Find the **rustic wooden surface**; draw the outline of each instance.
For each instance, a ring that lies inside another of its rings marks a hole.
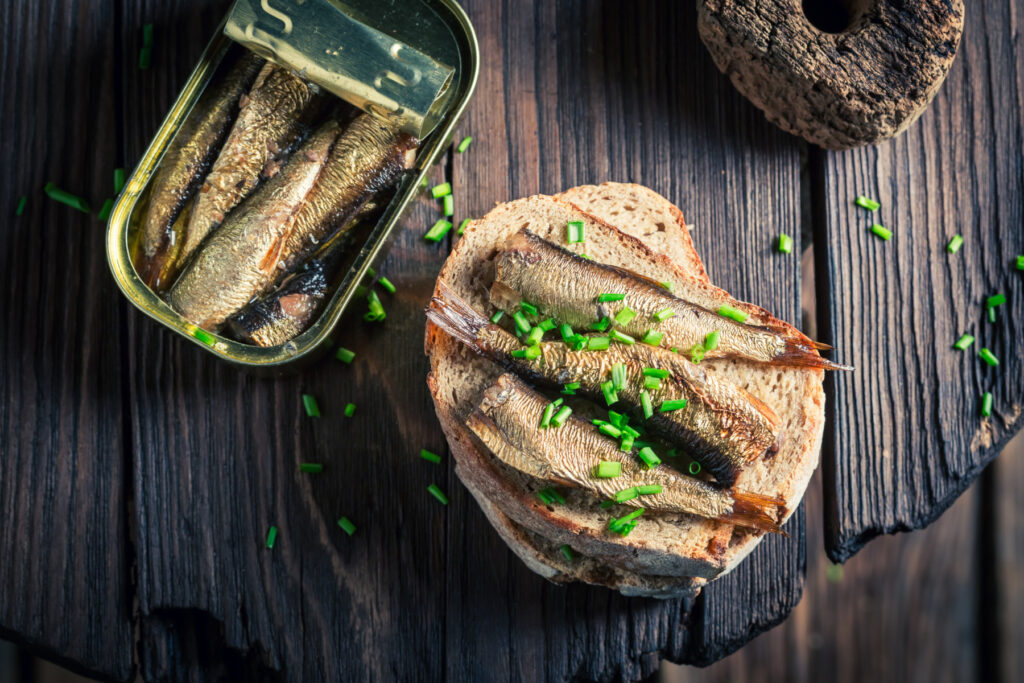
[[[438,210],[424,199],[406,216],[407,229],[381,268],[398,287],[381,328],[351,317],[334,336],[359,354],[351,367],[327,359],[310,372],[282,380],[255,379],[221,365],[154,325],[121,300],[105,270],[100,222],[44,200],[38,189],[49,178],[100,203],[110,192],[111,168],[137,160],[227,5],[199,0],[52,2],[0,8],[6,43],[0,58],[0,93],[8,135],[0,142],[17,170],[0,188],[0,204],[12,214],[19,195],[30,194],[28,211],[1,231],[8,323],[0,337],[1,541],[9,551],[0,562],[0,634],[106,679],[198,680],[229,676],[297,680],[378,677],[396,679],[636,679],[654,671],[660,657],[706,664],[790,614],[806,582],[810,595],[837,604],[833,616],[812,616],[802,604],[789,622],[713,670],[755,674],[764,644],[779,641],[792,658],[764,658],[777,678],[810,680],[833,664],[876,677],[918,672],[872,664],[855,651],[800,669],[814,639],[799,636],[820,628],[880,652],[897,642],[913,611],[942,608],[946,621],[933,623],[936,655],[923,669],[935,680],[984,669],[990,635],[999,643],[1019,632],[1019,508],[1012,501],[1018,467],[987,485],[999,504],[973,492],[943,517],[941,542],[877,543],[848,569],[876,582],[826,582],[821,541],[840,559],[872,535],[922,524],[954,498],[1011,434],[1021,380],[1021,340],[1010,319],[1020,319],[1021,282],[1009,262],[1022,248],[1019,15],[1009,0],[983,13],[970,7],[962,54],[935,105],[903,138],[875,149],[827,156],[775,129],[720,76],[697,38],[693,8],[675,3],[466,3],[483,55],[480,85],[460,131],[474,135],[474,147],[433,170],[456,185],[457,219],[480,214],[497,201],[606,179],[646,183],[683,206],[713,282],[800,324],[800,259],[772,252],[778,232],[815,235],[820,331],[858,371],[830,385],[823,499],[809,495],[814,530],[806,549],[802,509],[790,523],[790,539],[774,538],[695,602],[631,600],[583,586],[553,587],[526,570],[492,531],[449,467],[418,460],[419,447],[445,452],[425,387],[421,312],[448,245],[427,246],[420,237]],[[996,373],[948,349],[960,332],[973,328],[1004,361]],[[863,191],[883,201],[882,220],[898,234],[888,245],[864,236],[868,218],[848,202]],[[141,72],[135,65],[142,23],[156,24],[153,67]],[[996,327],[982,322],[981,297],[999,289],[1011,298]],[[977,416],[977,392],[992,387],[999,417],[986,432]],[[879,609],[877,630],[844,632],[844,613]],[[887,590],[880,576],[898,576],[901,602],[861,593]],[[941,248],[955,229],[966,235],[964,250],[950,260]],[[306,419],[298,396],[317,395],[325,417]],[[994,627],[980,619],[997,594],[1004,599]],[[433,482],[449,493],[451,504],[442,508],[425,490]],[[333,525],[343,513],[360,527],[351,539]],[[1020,661],[1004,656],[991,672],[1020,673]],[[298,475],[302,461],[325,462],[323,475]],[[281,529],[273,552],[262,547],[270,523]],[[996,582],[996,589],[962,585],[978,573]],[[348,400],[360,406],[354,419],[340,415]]]

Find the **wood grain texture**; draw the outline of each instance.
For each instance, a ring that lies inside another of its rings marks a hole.
[[[1024,56],[1019,39],[1022,16],[1014,2],[967,6],[967,26],[959,57],[933,105],[905,135],[877,147],[827,155],[821,170],[821,274],[826,293],[825,327],[842,360],[856,366],[857,372],[834,375],[825,445],[826,549],[836,561],[849,557],[873,536],[926,526],[954,501],[1020,428],[1024,379],[1024,337],[1018,333],[1024,310],[1024,278],[1012,267],[1015,255],[1024,251],[1024,115]],[[1008,297],[994,325],[986,320],[984,298],[1001,291]],[[873,196],[883,205],[875,217],[852,204],[858,194]],[[980,417],[980,397],[986,390],[994,393],[994,415],[989,420]],[[868,232],[873,220],[894,230],[892,242],[884,242]],[[992,350],[1002,363],[995,369],[981,362],[976,351],[983,346]],[[965,332],[978,338],[968,352],[955,351],[951,345]],[[952,256],[944,247],[954,232],[964,235],[964,247]]]
[[[117,57],[113,7],[107,3],[86,4],[64,0],[44,3],[4,3],[0,8],[0,104],[5,132],[0,141],[7,169],[0,187],[0,204],[5,218],[0,233],[0,292],[5,320],[0,329],[0,545],[0,635],[87,674],[125,681],[133,676],[130,565],[126,501],[126,462],[120,365],[124,348],[121,334],[122,308],[104,262],[104,225],[94,217],[49,200],[41,190],[47,181],[88,199],[96,209],[112,194],[113,170],[117,164],[114,62]],[[21,195],[29,197],[23,216],[14,216]]]

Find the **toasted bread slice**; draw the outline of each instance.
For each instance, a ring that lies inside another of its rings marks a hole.
[[[485,389],[502,371],[428,324],[425,348],[431,360],[430,386],[439,419],[451,445],[460,477],[479,500],[488,500],[488,517],[510,545],[534,570],[555,580],[579,579],[626,590],[641,584],[653,594],[667,577],[713,578],[731,568],[757,544],[760,534],[687,515],[661,515],[645,520],[626,538],[606,532],[609,515],[589,493],[569,491],[566,506],[545,506],[534,494],[546,484],[510,470],[483,449],[463,427],[463,420]],[[558,198],[536,196],[501,205],[470,225],[446,262],[439,278],[483,313],[492,312],[487,297],[494,257],[506,237],[524,227],[565,246],[565,224],[570,220],[584,220],[587,242],[569,247],[587,253],[598,261],[619,265],[661,281],[671,281],[682,296],[713,309],[724,303],[749,312],[752,322],[782,324],[761,308],[738,302],[708,282],[679,210],[654,192],[632,184],[577,187]],[[824,420],[821,370],[784,368],[732,361],[707,362],[707,367],[746,389],[771,407],[782,420],[785,432],[778,454],[769,461],[758,462],[742,474],[736,486],[755,492],[784,498],[790,511],[794,510],[815,467]],[[569,566],[556,559],[550,550],[564,543],[588,559]],[[596,581],[591,562],[615,572],[610,581]]]

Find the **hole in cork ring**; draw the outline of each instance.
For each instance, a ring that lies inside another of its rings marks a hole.
[[[801,0],[801,8],[806,18],[814,27],[823,32],[835,34],[844,32],[858,19],[866,12],[872,3],[872,0]]]

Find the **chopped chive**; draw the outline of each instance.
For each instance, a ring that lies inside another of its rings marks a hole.
[[[666,453],[667,457],[674,458],[679,456],[680,455],[680,451],[676,448],[672,448]]]
[[[612,438],[619,439],[622,435],[622,431],[614,425],[606,423],[598,424],[598,431]]]
[[[720,316],[734,320],[742,323],[748,318],[748,314],[733,307],[726,305],[724,305],[719,307],[717,312]]]
[[[574,562],[575,558],[572,550],[568,544],[562,544],[559,549],[562,554],[569,563]]]
[[[640,437],[642,429],[638,429],[628,424],[624,424],[620,426],[624,434],[627,433],[634,437]],[[625,416],[623,420],[628,421],[628,416]]]
[[[152,46],[148,45],[144,45],[140,50],[138,64],[139,68],[144,70],[149,68],[151,63],[151,58]]]
[[[612,499],[619,504],[636,498],[638,494],[637,486],[616,492]]]
[[[375,290],[370,290],[367,295],[368,311],[364,315],[364,320],[371,321],[381,321],[386,318],[386,314],[378,295]]]
[[[321,415],[317,401],[312,395],[306,394],[302,394],[302,400],[305,411],[308,417],[321,417]]]
[[[855,198],[855,204],[862,208],[872,211],[877,211],[880,206],[879,202],[862,195]]]
[[[696,364],[700,363],[703,359],[705,355],[705,348],[700,344],[695,344],[690,351],[690,357],[692,362]]]
[[[611,405],[617,402],[618,398],[614,388],[613,382],[609,380],[601,384],[602,392],[607,405]]]
[[[609,421],[617,427],[621,427],[628,423],[628,416],[622,413],[619,413],[613,410],[608,410]]]
[[[985,417],[990,417],[992,413],[993,396],[991,392],[985,392],[982,398],[981,414]]]
[[[444,237],[452,228],[452,222],[442,218],[437,221],[424,236],[425,240],[437,243],[441,241]]]
[[[544,410],[539,424],[539,428],[545,428],[550,427],[552,418],[556,409],[555,403],[549,403]]]
[[[959,250],[962,245],[963,241],[963,237],[959,234],[955,234],[948,242],[946,248],[949,253],[955,253]]]
[[[612,518],[609,522],[609,529],[615,533],[619,533],[624,536],[628,534],[635,526],[635,520],[643,514],[645,508],[638,508],[638,509],[620,518]]]
[[[559,409],[558,411],[551,420],[551,426],[555,428],[561,427],[572,413],[573,412],[571,407],[563,405]]]
[[[583,221],[567,221],[567,243],[582,243],[585,239],[584,225]]]
[[[614,320],[617,325],[624,326],[628,324],[637,314],[626,306],[615,315]]]
[[[964,334],[955,342],[954,347],[959,350],[963,351],[970,347],[975,341],[975,337],[969,334]]]
[[[644,385],[645,389],[650,390],[656,390],[660,389],[662,380],[656,377],[644,377]]]
[[[668,370],[659,368],[646,367],[642,369],[642,375],[646,377],[652,377],[662,379],[669,377],[670,373]]]
[[[987,309],[987,317],[991,323],[995,323],[997,315],[997,310],[994,306]]]
[[[575,334],[567,343],[573,350],[578,351],[588,347],[589,341],[588,337],[581,334]]]
[[[792,238],[788,235],[784,233],[780,233],[778,240],[778,252],[789,254],[792,252],[793,242]]]
[[[636,340],[631,336],[614,329],[609,332],[610,339],[626,345],[634,345]]]
[[[991,308],[1005,304],[1007,300],[1006,296],[1002,293],[998,293],[998,294],[991,296],[986,299],[986,307]]]
[[[580,388],[580,382],[574,382],[566,384],[563,388],[562,393],[568,395],[575,395],[575,391]]]
[[[692,461],[689,465],[688,470],[690,474],[695,476],[701,473],[701,467],[700,463],[696,461]]]
[[[450,194],[443,197],[443,201],[442,205],[443,209],[443,213],[445,217],[450,217],[454,215],[454,197]]]
[[[19,216],[23,215],[25,207],[27,203],[27,196],[23,195],[20,198],[16,208],[15,215]]]
[[[887,241],[891,239],[892,235],[892,231],[877,223],[870,228],[871,232],[882,239]]]
[[[191,331],[192,336],[204,344],[211,347],[215,346],[216,342],[216,338],[211,334],[200,328],[196,328]]]
[[[504,312],[498,309],[495,314],[491,316],[490,321],[495,324],[499,323],[504,316]]]
[[[427,461],[438,465],[441,461],[441,456],[426,449],[421,449],[419,454],[420,458]]]
[[[593,261],[593,257],[592,257],[585,253],[580,253],[579,256],[584,259]]]
[[[371,280],[376,277],[377,273],[373,267],[368,267],[366,271],[366,276]]]
[[[687,401],[686,399],[675,399],[673,400],[667,400],[662,402],[659,408],[659,412],[669,412],[685,408]]]
[[[126,179],[125,168],[115,168],[113,182],[115,195],[120,194],[124,188]]]
[[[609,348],[610,342],[610,337],[606,336],[599,337],[591,337],[587,339],[587,346],[588,350],[605,350]]]
[[[621,438],[620,449],[623,452],[628,452],[632,450],[635,438],[633,435],[624,433]]]
[[[590,325],[590,329],[602,332],[608,329],[611,324],[611,320],[607,315],[600,320]]]
[[[528,315],[535,316],[538,314],[538,310],[536,306],[529,302],[524,300],[520,302],[520,308],[522,312]]]
[[[360,285],[355,289],[354,296],[358,298],[364,297],[367,293],[369,291],[367,287]]]
[[[420,183],[420,188],[422,189],[426,189],[428,185],[428,178],[424,176],[424,177],[421,178]]]
[[[428,486],[428,491],[439,501],[446,506],[449,503],[448,499],[438,486],[436,484],[432,484]]]
[[[625,295],[620,293],[600,293],[597,299],[598,302],[609,302],[620,301],[624,299]]]
[[[300,463],[299,467],[299,471],[305,473],[321,473],[323,470],[323,465],[319,463]]]
[[[392,294],[396,293],[396,287],[387,277],[381,276],[378,281],[381,287],[385,289],[388,292]]]
[[[354,359],[356,355],[355,352],[343,347],[339,347],[336,352],[335,357],[339,360],[347,364],[351,364]]]
[[[351,403],[347,403],[344,409],[344,415],[350,418],[354,416],[356,409],[356,404],[349,402]]]
[[[154,26],[151,22],[143,25],[143,44],[148,46],[153,44]]]
[[[440,199],[443,197],[451,195],[452,189],[450,182],[446,182],[434,186],[431,190],[432,197],[436,199]]]
[[[337,525],[350,536],[354,535],[356,528],[353,522],[351,522],[347,517],[343,516],[337,520]]]
[[[653,416],[653,403],[650,395],[647,390],[642,390],[640,396],[644,418],[648,419]]]
[[[999,361],[993,353],[987,348],[981,348],[978,353],[979,357],[985,362],[989,365],[994,367],[999,365]]]
[[[457,230],[457,235],[463,235],[465,230],[467,226],[472,220],[468,218],[466,218],[461,221]]]
[[[547,493],[547,496],[552,502],[565,505],[565,499],[563,495],[556,489],[552,488],[548,488],[543,490]]]
[[[600,461],[594,470],[594,477],[599,478],[618,478],[621,474],[621,463],[617,461]]]
[[[659,346],[664,337],[663,333],[650,329],[643,336],[640,341],[643,343],[654,346]]]
[[[60,189],[52,182],[48,182],[44,187],[44,192],[52,199],[85,213],[89,213],[90,208],[87,202],[82,198]]]
[[[568,342],[574,336],[574,332],[572,328],[569,324],[564,323],[559,326],[559,330],[563,341]]]
[[[524,349],[516,349],[511,352],[512,357],[519,358],[523,358],[529,360],[534,360],[540,357],[541,353],[541,348],[537,345],[531,346]]]
[[[1017,270],[1024,271],[1024,255],[1017,255],[1016,260],[1016,266]]]
[[[277,526],[271,525],[268,530],[266,538],[266,549],[272,549],[275,543],[278,531]]]
[[[536,494],[538,498],[543,504],[548,505],[552,504],[553,500],[548,493],[549,489],[540,489]]]
[[[652,317],[652,319],[658,322],[662,322],[666,320],[675,316],[675,312],[669,308],[665,308],[655,313]]]
[[[534,326],[526,337],[525,342],[528,346],[533,346],[540,343],[544,334],[544,330],[539,326]]]
[[[659,283],[662,287],[669,291],[673,291],[674,287],[673,283],[668,281],[664,281]]]
[[[538,326],[543,332],[547,332],[552,330],[556,327],[556,323],[553,318],[549,318],[540,322]]]
[[[660,459],[650,446],[640,449],[637,455],[645,464],[650,469],[651,469],[662,463]]]
[[[708,334],[705,339],[704,343],[704,347],[706,351],[710,351],[716,349],[718,345],[720,337],[721,332],[716,330]]]
[[[512,316],[517,330],[522,334],[527,334],[532,330],[532,325],[521,311],[516,311]]]
[[[462,153],[466,151],[469,147],[472,142],[473,138],[470,136],[465,136],[456,148],[458,153]]]
[[[642,485],[637,487],[637,491],[639,495],[654,495],[662,493],[663,489],[662,485],[654,484],[649,485]]]
[[[114,200],[110,198],[107,198],[98,213],[98,219],[102,221],[106,221],[109,217],[111,212],[114,205]]]
[[[625,363],[618,363],[613,366],[611,370],[613,386],[616,391],[623,389],[626,385],[627,379],[627,373]]]

